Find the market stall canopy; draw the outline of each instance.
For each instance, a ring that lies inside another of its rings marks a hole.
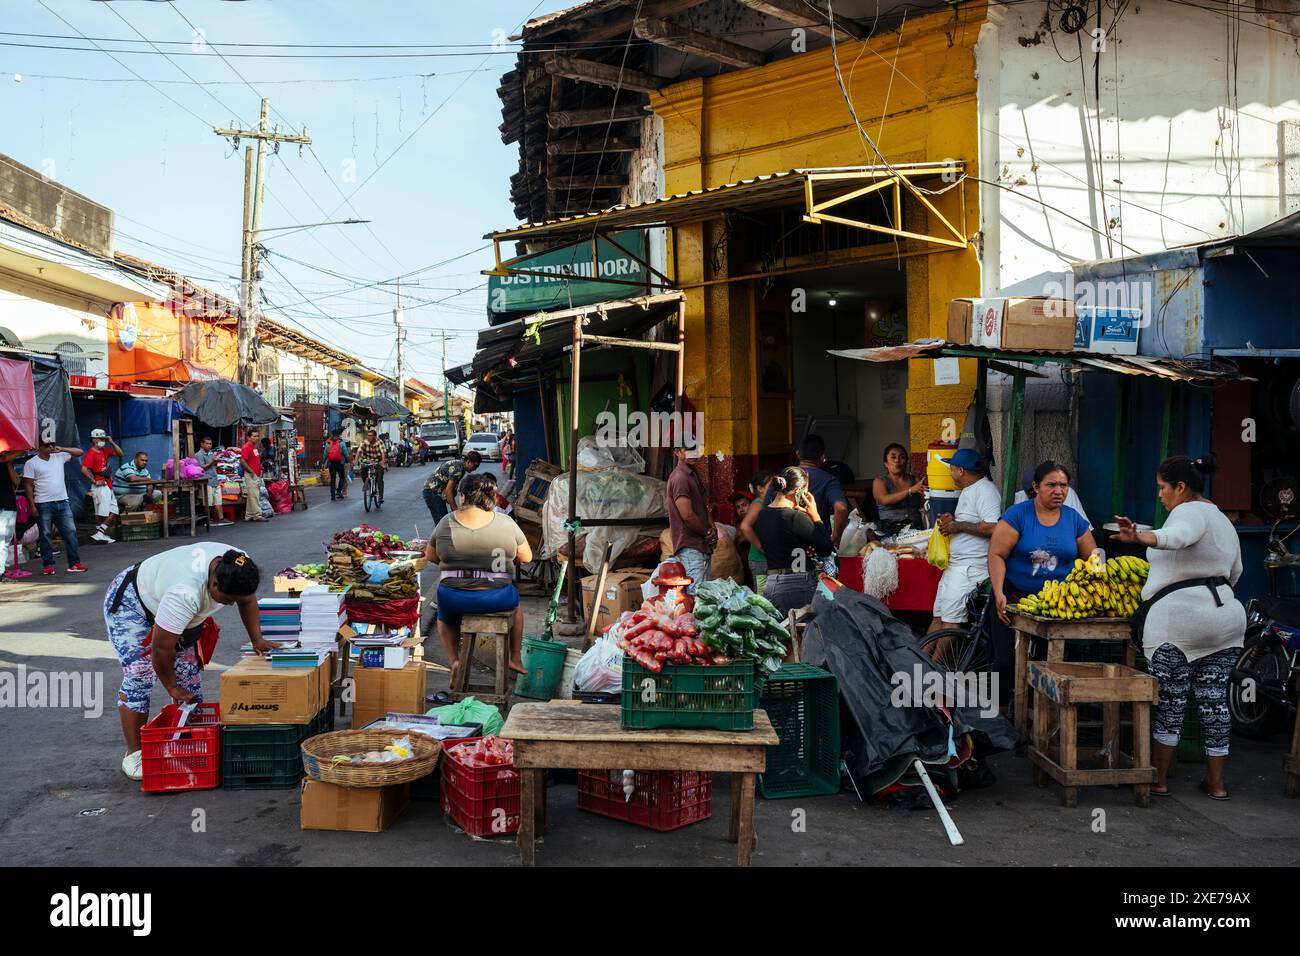
[[[37,432],[37,410],[30,361],[0,357],[0,451],[25,450],[36,446]]]
[[[265,424],[279,420],[281,413],[273,407],[256,391],[244,385],[226,380],[192,382],[176,394],[175,398],[202,422],[213,427],[225,427],[240,423],[249,424]]]
[[[454,385],[462,385],[476,379],[482,383],[534,383],[539,369],[558,358],[572,346],[574,317],[584,317],[584,335],[630,338],[639,338],[659,323],[677,314],[684,293],[673,292],[610,301],[575,308],[542,313],[483,329],[478,333],[477,350],[471,363],[447,370],[447,377]]]
[[[75,410],[71,394],[69,374],[56,354],[30,352],[27,356],[31,366],[32,384],[36,401],[39,430],[41,422],[54,422],[55,426],[53,440],[64,447],[75,447],[79,441]]]
[[[344,411],[353,415],[367,418],[382,419],[399,419],[410,416],[409,410],[394,400],[386,396],[373,396],[375,397],[355,401],[348,405],[341,406]]]
[[[1139,355],[1118,355],[1075,351],[1057,352],[1038,350],[1014,351],[958,344],[939,339],[925,339],[897,346],[839,350],[828,350],[828,354],[843,358],[871,362],[891,362],[922,358],[956,357],[989,359],[994,363],[1021,362],[1036,365],[1059,365],[1087,371],[1103,371],[1127,375],[1153,377],[1173,381],[1204,384],[1214,384],[1230,381],[1253,381],[1230,363],[1190,361]]]

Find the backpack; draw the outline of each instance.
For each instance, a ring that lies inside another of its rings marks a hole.
[[[327,460],[333,462],[342,462],[344,459],[344,453],[342,443],[337,439],[331,439],[327,453]]]

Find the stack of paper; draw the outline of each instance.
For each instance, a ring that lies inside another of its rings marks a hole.
[[[342,604],[343,595],[339,592],[331,592],[326,585],[312,585],[301,592],[300,598],[301,640],[304,646],[323,645],[336,646],[338,630],[346,622]]]
[[[263,636],[269,640],[273,640],[298,637],[300,629],[300,601],[296,598],[270,597],[258,599],[259,621]]]
[[[331,651],[327,648],[319,647],[305,648],[294,649],[279,649],[271,651],[268,656],[273,668],[288,667],[315,667],[327,658]]]

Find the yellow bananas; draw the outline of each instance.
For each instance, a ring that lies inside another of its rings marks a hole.
[[[1149,562],[1132,556],[1122,556],[1103,560],[1100,552],[1095,552],[1086,560],[1076,558],[1073,568],[1063,580],[1047,580],[1038,594],[1021,599],[1016,606],[1019,612],[1036,616],[1067,620],[1101,617],[1131,617],[1141,602],[1140,592],[1149,572]]]

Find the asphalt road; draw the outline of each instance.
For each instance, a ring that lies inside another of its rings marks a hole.
[[[117,571],[159,549],[160,541],[83,547],[89,574],[0,583],[0,668],[71,672],[102,680],[102,713],[92,717],[70,708],[6,706],[0,713],[0,859],[15,865],[517,865],[517,852],[510,840],[480,841],[450,829],[436,803],[414,802],[390,830],[379,835],[300,830],[297,791],[210,791],[164,795],[143,794],[118,768],[124,750],[114,704],[121,671],[104,634],[101,607],[104,590]],[[966,792],[951,805],[966,845],[950,848],[934,812],[878,809],[848,793],[827,797],[758,802],[756,865],[1300,865],[1300,803],[1283,798],[1281,759],[1287,740],[1279,735],[1266,743],[1235,740],[1228,774],[1233,800],[1213,803],[1198,792],[1199,766],[1184,763],[1172,784],[1173,795],[1136,809],[1128,789],[1085,788],[1075,809],[1061,808],[1055,791],[1034,788],[1027,761],[1005,754],[991,759],[999,781],[989,789]],[[731,865],[735,847],[725,841],[728,786],[716,776],[712,819],[672,833],[657,833],[576,811],[573,784],[550,787],[550,828],[538,852],[538,864]],[[404,535],[427,534],[431,521],[420,494],[429,466],[390,471],[387,502],[381,514],[366,517],[358,496],[332,503],[325,488],[308,489],[310,508],[266,523],[218,528],[213,537],[249,550],[265,573],[262,594],[271,594],[271,574],[285,566],[318,558],[333,531],[365,521]],[[218,671],[236,661],[244,636],[236,616],[227,609],[218,616],[225,632],[205,681],[209,699],[216,696]],[[539,633],[544,602],[528,598],[528,633]],[[428,655],[441,659],[434,640]],[[446,677],[435,673],[431,689]]]

